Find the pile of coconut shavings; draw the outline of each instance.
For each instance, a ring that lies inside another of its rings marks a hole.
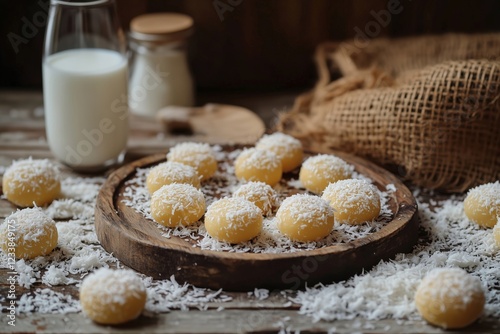
[[[31,314],[35,312],[40,313],[70,313],[79,312],[81,309],[79,301],[74,299],[71,295],[66,295],[60,292],[54,291],[48,288],[41,289],[37,288],[34,292],[22,295],[18,302],[17,308],[18,312]]]
[[[50,217],[56,220],[56,224],[58,231],[58,246],[50,254],[29,260],[18,260],[15,265],[18,285],[31,290],[18,297],[18,313],[63,313],[78,312],[80,308],[79,301],[68,294],[46,288],[36,288],[37,283],[41,283],[49,286],[80,285],[83,278],[89,273],[99,268],[113,266],[122,267],[118,260],[102,248],[97,239],[94,227],[94,210],[96,198],[100,188],[105,179],[100,177],[92,178],[66,177],[62,178],[62,193],[60,198],[55,200],[47,207],[41,209]],[[232,299],[218,291],[197,288],[189,284],[179,285],[173,277],[169,279],[154,281],[149,277],[139,274],[148,289],[148,303],[145,311],[162,312],[175,308],[180,309],[186,309],[191,307],[204,308],[208,302],[224,302]],[[0,268],[8,268],[7,254],[0,251]],[[0,299],[1,304],[6,300]]]
[[[314,249],[341,243],[346,243],[366,236],[379,230],[392,219],[393,214],[388,205],[391,196],[395,189],[393,185],[388,185],[386,191],[379,191],[381,202],[381,213],[375,221],[355,226],[344,224],[335,223],[334,229],[330,235],[320,241],[304,243],[294,242],[279,232],[276,226],[275,216],[264,218],[263,229],[260,235],[250,241],[234,245],[216,240],[209,235],[201,222],[192,225],[173,228],[164,227],[158,224],[158,228],[163,231],[165,238],[178,237],[204,250],[233,252],[274,253],[294,252]],[[214,177],[202,184],[202,191],[205,195],[207,206],[219,198],[232,195],[235,190],[242,184],[236,177],[234,173],[234,160],[242,151],[236,150],[229,152],[225,152],[216,147],[216,155],[219,166],[218,170]],[[150,195],[145,185],[147,175],[151,168],[138,168],[133,178],[126,181],[125,186],[123,203],[140,213],[149,220],[153,221],[150,210]],[[275,188],[278,194],[278,203],[293,194],[306,192],[296,180],[282,180]],[[364,179],[372,184],[372,180],[354,171],[353,178]]]
[[[292,301],[301,305],[299,313],[311,316],[316,321],[350,319],[360,317],[371,320],[390,318],[399,319],[420,319],[416,312],[414,301],[414,293],[422,278],[432,269],[442,267],[460,267],[480,278],[486,293],[486,304],[484,317],[500,318],[500,272],[499,268],[500,252],[494,241],[491,229],[481,228],[467,219],[463,211],[463,197],[455,197],[442,201],[433,201],[437,209],[433,209],[417,195],[422,191],[417,189],[415,195],[419,202],[421,224],[419,241],[411,254],[398,254],[393,261],[382,261],[369,271],[341,282],[328,285],[318,285],[299,292]]]
[[[148,297],[145,309],[150,312],[166,312],[173,309],[188,310],[191,308],[196,308],[200,310],[206,310],[208,307],[207,303],[224,303],[232,300],[232,298],[223,294],[222,290],[215,291],[208,289],[195,287],[187,283],[179,284],[173,275],[170,279],[160,280],[153,280],[149,277],[142,279],[148,291]]]

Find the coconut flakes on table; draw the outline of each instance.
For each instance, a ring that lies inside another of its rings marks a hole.
[[[390,209],[388,204],[395,189],[394,185],[388,185],[385,192],[378,190],[381,201],[381,211],[378,218],[374,221],[358,225],[352,225],[335,223],[335,227],[330,235],[320,241],[304,243],[294,242],[280,233],[276,226],[275,217],[264,218],[262,232],[255,238],[249,241],[235,245],[219,241],[210,236],[201,222],[191,225],[171,228],[156,224],[165,238],[178,237],[203,250],[233,252],[274,253],[295,252],[329,246],[339,243],[346,243],[363,237],[380,230],[392,219],[393,213]],[[242,184],[234,174],[233,160],[238,156],[241,150],[236,150],[231,152],[217,151],[217,156],[219,167],[214,177],[202,183],[201,189],[205,196],[207,207],[219,198],[230,196]],[[146,179],[150,168],[138,168],[134,177],[125,182],[124,198],[122,202],[144,216],[146,218],[154,222],[150,210],[150,195],[146,187]],[[294,181],[294,186],[290,188],[290,181],[283,180],[275,188],[278,195],[278,206],[285,199],[298,191],[305,192],[299,181]],[[353,171],[353,178],[361,179],[372,183],[370,178]]]
[[[265,289],[257,289],[257,287],[254,291],[254,296],[259,300],[264,300],[268,298],[270,293],[269,290]]]
[[[66,295],[60,292],[54,291],[48,288],[42,289],[39,288],[32,292],[24,294],[17,300],[17,311],[21,313],[25,313],[29,314],[34,313],[43,313],[62,314],[78,312],[81,310],[80,304],[78,300],[73,298],[70,294]]]
[[[45,212],[50,218],[55,219],[91,219],[94,215],[94,206],[87,203],[83,203],[79,201],[69,198],[65,199],[57,199],[52,202],[47,208]]]
[[[106,179],[102,177],[94,177],[90,178],[76,177],[69,177],[62,180],[61,189],[61,193],[63,198],[69,198],[74,200],[78,200],[82,202],[91,202],[95,200],[99,192],[101,186],[105,181]]]
[[[437,202],[438,206],[433,209],[418,196],[426,192],[418,188],[415,192],[419,203],[421,223],[421,237],[411,254],[398,254],[394,260],[382,261],[370,270],[345,281],[324,285],[320,284],[297,293],[296,297],[289,299],[300,305],[299,313],[311,316],[315,321],[324,320],[332,321],[360,317],[371,320],[377,320],[389,318],[398,319],[419,319],[414,303],[414,293],[422,278],[432,269],[442,267],[460,267],[480,278],[486,292],[486,304],[483,316],[498,319],[500,315],[500,270],[498,266],[500,259],[500,253],[494,242],[491,230],[482,228],[468,220],[463,211],[463,196],[453,197],[447,200]]]
[[[290,300],[285,305],[299,304],[301,313],[311,316],[315,320],[353,319],[357,317],[376,320],[385,318],[402,319],[419,319],[413,301],[413,296],[418,284],[427,272],[437,267],[461,267],[480,278],[485,288],[487,301],[484,315],[491,318],[500,318],[500,273],[498,269],[499,253],[494,243],[491,230],[483,229],[468,221],[463,213],[462,197],[453,197],[449,200],[437,202],[438,207],[433,209],[419,198],[421,221],[421,239],[411,254],[398,254],[394,260],[382,261],[371,270],[342,282],[316,286],[297,293],[294,297],[284,294]],[[25,261],[21,260],[16,263],[19,284],[28,287],[37,282],[54,285],[79,284],[84,276],[99,267],[114,264],[120,267],[118,260],[104,250],[97,241],[93,225],[93,217],[79,219],[75,212],[71,219],[57,223],[59,238],[58,248],[48,256]],[[155,280],[140,274],[147,287],[149,296],[146,310],[152,312],[162,312],[174,309],[207,308],[208,303],[218,302],[223,303],[232,299],[220,290],[214,291],[176,282],[174,277],[163,280]],[[47,289],[39,289],[24,294],[19,298],[18,312],[58,313],[79,312],[79,302],[69,295]],[[90,193],[87,197],[72,198],[94,206],[98,189],[89,186]],[[431,193],[420,189],[415,189],[414,195]],[[0,253],[1,263],[7,263],[5,254]],[[386,189],[388,199],[393,189],[389,185]],[[200,237],[188,232],[185,238]],[[238,185],[231,180],[228,190]],[[374,229],[368,223],[366,234]],[[180,230],[172,233],[182,234],[187,232]],[[272,224],[274,220],[268,219],[266,224]]]
[[[173,275],[169,279],[161,280],[153,280],[149,277],[141,275],[148,292],[148,297],[145,308],[147,311],[156,313],[169,311],[173,309],[188,310],[192,308],[196,308],[200,310],[207,310],[207,303],[220,302],[227,302],[233,299],[223,294],[221,289],[216,291],[203,288],[199,288],[187,283],[179,284]]]
[[[101,267],[122,266],[116,258],[104,250],[99,243],[95,233],[94,220],[94,211],[95,203],[100,187],[105,180],[104,178],[84,178],[67,176],[62,181],[62,197],[54,201],[46,208],[41,208],[46,214],[53,218],[62,219],[56,223],[58,231],[58,245],[54,251],[47,255],[28,260],[20,259],[14,265],[17,276],[16,280],[19,286],[33,290],[18,296],[17,312],[22,313],[63,313],[80,312],[80,302],[69,294],[54,291],[48,288],[42,289],[33,289],[33,284],[40,283],[50,286],[79,285],[84,277],[89,273]],[[174,276],[169,279],[153,281],[150,277],[140,274],[147,287],[150,296],[146,310],[158,312],[162,312],[174,309],[206,308],[207,303],[218,302],[226,302],[232,299],[221,292],[207,289],[201,289],[188,284],[181,285],[176,282]],[[0,252],[0,268],[8,268],[8,261],[6,253]],[[9,302],[2,298],[1,305]]]

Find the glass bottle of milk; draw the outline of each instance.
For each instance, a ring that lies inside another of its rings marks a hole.
[[[129,37],[130,47],[132,51],[130,80],[129,85],[129,104],[131,112],[144,116],[153,116],[162,108],[169,105],[184,106],[192,106],[194,102],[193,81],[189,69],[186,50],[186,39],[192,34],[193,21],[191,17],[176,13],[155,13],[138,16],[131,21]]]
[[[76,170],[90,172],[102,170],[111,165],[122,162],[127,142],[128,128],[128,79],[126,47],[126,40],[119,23],[114,0],[75,1],[69,0],[63,1],[51,0],[43,57],[43,84],[46,130],[49,145],[56,158]]]

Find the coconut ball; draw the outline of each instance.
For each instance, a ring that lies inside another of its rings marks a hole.
[[[480,281],[477,277],[470,275],[462,269],[456,268],[441,268],[433,270],[422,280],[417,289],[415,296],[415,302],[418,311],[425,320],[434,325],[447,329],[453,329],[466,327],[478,319],[483,311],[485,302],[485,295]]]
[[[181,225],[191,225],[200,219],[205,212],[206,204],[204,196],[201,191],[189,184],[178,184],[174,183],[162,187],[154,193],[151,198],[151,216],[160,224],[169,227],[175,227]]]
[[[234,192],[233,196],[237,197],[241,197],[255,204],[261,210],[263,215],[268,215],[272,213],[272,208],[276,205],[277,199],[277,193],[272,187],[267,184],[263,182],[257,182],[249,182],[241,186]]]
[[[322,154],[316,156],[310,157],[303,163],[299,175],[299,179],[305,188],[315,194],[321,194],[328,184],[341,180],[350,178],[353,171],[353,166],[350,165],[343,160],[333,155]]]
[[[319,240],[327,236],[332,230],[334,223],[334,212],[327,202],[321,198],[317,196],[305,194],[296,194],[285,199],[278,210],[276,216],[278,229],[285,235],[294,241],[307,242]]]
[[[95,322],[106,325],[116,325],[124,323],[137,318],[142,312],[146,303],[147,295],[146,289],[140,278],[132,270],[114,270],[106,268],[102,268],[87,276],[83,281],[80,288],[80,301],[82,309],[85,315]]]
[[[335,220],[341,223],[345,223],[355,225],[374,220],[379,216],[381,208],[380,197],[378,192],[375,186],[366,181],[357,179],[347,179],[338,181],[329,185],[323,192],[322,198],[329,202],[334,210]]]
[[[3,188],[3,192],[8,200],[18,206],[23,207],[43,206],[51,202],[59,196],[61,188],[59,171],[56,166],[46,159],[42,160],[28,159],[16,161],[4,172],[2,184]]]
[[[259,150],[255,148],[249,148],[251,149],[246,149],[235,159],[235,174],[238,179],[244,181],[258,181],[266,183],[273,186],[281,180],[282,174],[282,167],[280,159],[273,153],[269,151]]]
[[[218,166],[215,154],[209,145],[205,143],[197,143],[187,142],[178,144],[171,148],[167,156],[167,160],[188,165],[195,169],[201,178],[201,181],[205,181],[213,176],[217,170]]]
[[[293,137],[279,132],[277,132],[272,134],[263,136],[256,144],[257,149],[270,151],[276,154],[281,161],[283,172],[289,172],[301,165],[303,158],[303,148],[301,142]]]
[[[13,253],[17,259],[31,259],[40,256],[48,255],[58,245],[58,233],[55,222],[50,218],[39,208],[27,208],[22,210],[17,211],[6,218],[0,227],[0,241],[1,247],[6,254]]]
[[[244,242],[256,237],[260,233],[262,229],[263,218],[261,210],[253,203],[241,197],[229,197],[218,200],[209,206],[205,215],[205,227],[209,235],[215,239],[233,244]]]
[[[146,186],[150,194],[154,193],[158,189],[165,185],[175,183],[183,183],[190,184],[197,188],[200,188],[200,178],[194,167],[177,162],[167,161],[152,168],[147,175]]]
[[[500,215],[500,181],[496,181],[498,182],[481,185],[470,190],[467,195],[464,201],[464,211],[467,217],[472,221],[483,227],[492,228],[497,222],[498,218]]]

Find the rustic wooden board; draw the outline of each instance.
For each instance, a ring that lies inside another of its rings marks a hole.
[[[102,188],[97,200],[95,219],[97,236],[104,248],[130,267],[155,278],[166,278],[173,274],[180,281],[186,281],[197,286],[237,291],[250,290],[256,287],[286,289],[309,285],[319,282],[328,282],[342,280],[371,267],[382,259],[389,258],[400,252],[410,252],[417,239],[418,231],[417,205],[410,191],[393,175],[381,168],[363,159],[340,152],[334,153],[353,165],[358,172],[371,178],[376,185],[383,190],[387,184],[395,184],[396,190],[390,204],[395,217],[380,230],[367,236],[348,243],[338,244],[313,250],[276,254],[234,253],[202,250],[177,237],[163,238],[156,224],[121,202],[125,181],[133,176],[136,169],[155,165],[165,160],[165,154],[147,157],[129,164],[112,173]]]
[[[392,319],[378,320],[357,319],[313,322],[311,318],[292,309],[280,309],[266,306],[259,309],[234,309],[229,305],[218,303],[225,309],[218,312],[217,307],[205,311],[193,310],[187,311],[173,310],[168,313],[143,315],[129,323],[121,326],[103,326],[93,322],[81,313],[59,314],[17,314],[15,327],[8,324],[9,319],[6,312],[0,319],[0,333],[147,333],[241,333],[276,333],[282,328],[288,333],[381,333],[441,333],[445,334],[458,333],[500,333],[500,325],[497,319],[483,319],[462,330],[445,330],[431,325],[421,320],[396,320]]]
[[[5,316],[0,318],[0,333],[125,333],[174,333],[178,334],[183,333],[253,333],[257,334],[272,333],[278,333],[281,329],[287,333],[388,333],[443,333],[447,334],[456,333],[500,333],[500,328],[497,319],[484,320],[465,329],[456,331],[446,330],[431,326],[423,321],[394,320],[390,319],[376,321],[363,319],[345,320],[338,320],[333,322],[321,321],[313,323],[310,317],[299,314],[293,310],[262,309],[258,310],[225,310],[219,312],[215,310],[203,311],[174,311],[164,314],[142,316],[126,325],[120,326],[104,326],[93,323],[81,313],[75,314],[46,314],[18,315],[15,328],[7,324],[9,319]]]

